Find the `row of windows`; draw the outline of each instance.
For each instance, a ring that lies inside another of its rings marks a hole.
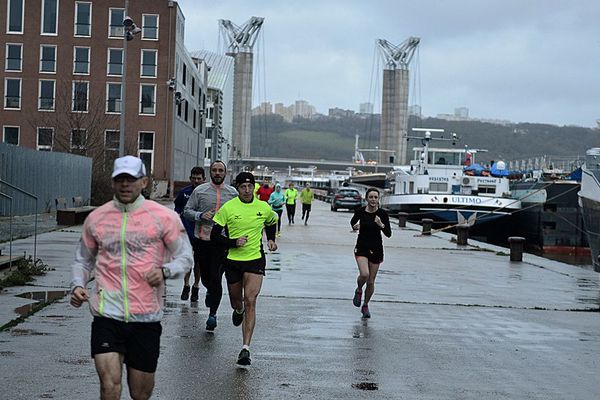
[[[23,58],[23,44],[17,43],[7,43],[6,48],[5,71],[10,72],[22,72]],[[140,77],[147,78],[157,78],[157,70],[158,50],[148,49],[142,49],[140,60]],[[90,75],[90,68],[91,48],[75,46],[73,49],[73,74],[84,75]],[[39,69],[40,73],[56,73],[56,69],[57,65],[56,46],[52,45],[40,45],[40,56]],[[107,76],[121,76],[123,72],[123,48],[109,48],[107,55]]]
[[[92,1],[76,1],[74,13],[74,36],[79,37],[91,37],[92,21]],[[59,0],[41,0],[41,19],[40,34],[54,36],[58,35],[58,26]],[[23,34],[25,25],[24,17],[25,13],[25,0],[8,0],[7,5],[7,27],[6,32],[10,34]],[[109,15],[108,38],[123,38],[124,32],[123,24],[124,14],[124,8],[109,8]],[[158,40],[159,28],[159,15],[155,14],[142,14],[142,40]]]
[[[71,111],[76,112],[87,112],[89,108],[89,82],[85,81],[77,81],[72,83],[71,101]],[[56,87],[56,80],[39,80],[39,86],[38,109],[41,111],[55,111]],[[22,82],[20,78],[5,78],[5,96],[4,109],[11,110],[21,110],[21,86]],[[156,85],[152,84],[141,84],[139,98],[140,105],[139,112],[142,115],[155,115],[156,111]],[[120,113],[121,109],[121,83],[112,83],[108,82],[106,86],[106,113]]]
[[[149,168],[150,172],[152,169],[155,138],[155,132],[140,131],[138,134],[138,154]],[[40,151],[53,151],[55,147],[55,128],[51,127],[37,127],[37,141],[36,148]],[[88,134],[86,129],[72,129],[69,137],[69,141],[68,145],[72,153],[85,154],[88,138]],[[111,159],[115,158],[119,151],[120,135],[120,130],[106,130],[104,133],[104,149],[107,154],[114,155]],[[20,145],[20,127],[5,125],[3,129],[2,139],[4,143],[14,145]]]

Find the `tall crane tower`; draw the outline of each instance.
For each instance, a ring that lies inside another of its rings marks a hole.
[[[253,76],[253,48],[261,29],[264,18],[253,16],[241,26],[237,26],[229,20],[219,20],[220,31],[228,45],[227,55],[234,57],[233,113],[232,136],[232,159],[246,158],[250,156],[252,90]]]
[[[377,45],[386,63],[383,73],[382,108],[380,143],[380,149],[391,152],[388,161],[392,164],[407,164],[407,143],[406,139],[408,126],[408,86],[409,75],[408,66],[420,41],[418,37],[410,37],[396,47],[384,39],[377,40]]]

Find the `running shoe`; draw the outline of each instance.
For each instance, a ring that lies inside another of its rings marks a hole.
[[[364,318],[370,318],[371,316],[369,309],[367,305],[363,305],[361,309],[363,319]]]
[[[206,322],[206,330],[210,331],[214,331],[214,330],[217,326],[217,319],[216,315],[214,315],[210,314]]]
[[[192,287],[191,290],[191,296],[190,301],[193,302],[197,302],[198,300],[198,296],[199,288],[197,287]]]
[[[234,308],[232,315],[232,321],[234,326],[240,326],[243,321],[244,317],[245,310],[244,310],[240,313],[236,310]]]
[[[353,305],[356,307],[360,307],[362,299],[362,290],[356,288],[353,300]]]
[[[181,300],[188,300],[190,292],[190,286],[186,285],[184,285],[182,291],[181,296]]]
[[[242,349],[239,354],[237,362],[237,364],[243,366],[247,366],[251,364],[250,353],[248,349]]]
[[[277,232],[276,237],[281,237],[281,232],[279,232],[281,231]]]

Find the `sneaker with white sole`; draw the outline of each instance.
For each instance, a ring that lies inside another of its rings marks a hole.
[[[243,366],[247,366],[251,365],[251,362],[250,353],[248,349],[243,348],[238,355],[237,364]]]

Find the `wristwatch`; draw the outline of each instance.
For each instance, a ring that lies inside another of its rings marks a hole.
[[[163,278],[166,279],[170,278],[171,274],[171,272],[168,268],[164,267],[161,268],[162,272]]]

